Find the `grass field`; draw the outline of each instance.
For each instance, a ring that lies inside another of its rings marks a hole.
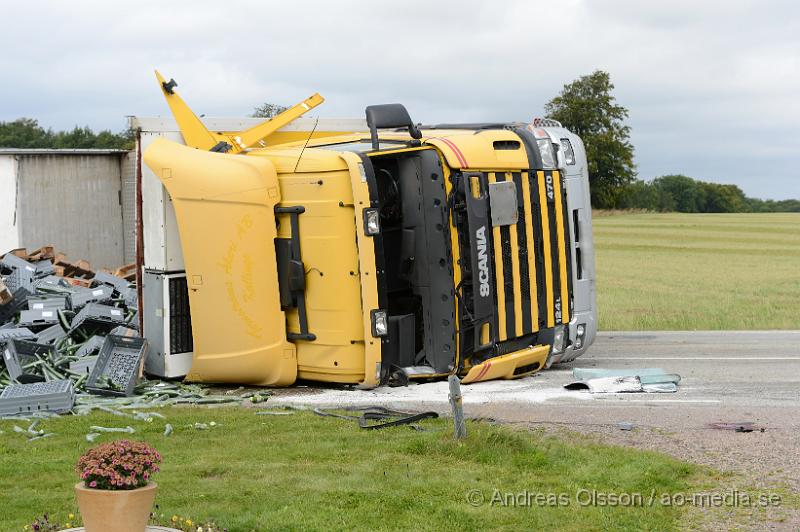
[[[749,214],[673,214],[619,214],[594,217],[599,318],[601,330],[633,330],[800,329],[800,214],[789,213]]]
[[[137,432],[130,439],[144,439],[161,451],[165,462],[155,479],[160,487],[156,502],[165,518],[192,519],[194,525],[210,520],[233,531],[287,529],[377,529],[471,530],[491,528],[514,530],[668,530],[678,528],[683,509],[663,506],[627,508],[578,505],[576,498],[580,489],[619,493],[684,493],[707,475],[694,467],[662,455],[583,442],[567,442],[534,432],[480,423],[469,423],[469,438],[461,444],[453,442],[450,420],[423,421],[428,431],[420,432],[404,427],[375,431],[361,430],[351,421],[299,413],[289,416],[260,416],[246,408],[170,408],[159,410],[176,429],[170,437],[163,436],[164,420],[147,423],[101,413],[85,417],[68,416],[43,422],[40,426],[56,435],[31,442],[12,428],[24,422],[0,421],[0,531],[17,531],[45,512],[64,525],[70,513],[78,514],[72,489],[77,479],[73,469],[77,457],[92,445],[84,439],[90,425],[117,426],[133,425]],[[506,492],[566,493],[568,506],[517,507],[489,505],[495,489]],[[465,500],[469,490],[480,490],[485,503],[474,507]],[[213,420],[219,425],[202,432],[186,425]],[[125,435],[111,434],[95,442],[117,439]]]

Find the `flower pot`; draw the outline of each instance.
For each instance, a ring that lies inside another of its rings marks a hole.
[[[146,486],[132,490],[107,490],[87,488],[83,482],[79,482],[75,487],[77,501],[84,524],[85,532],[145,532],[157,490],[157,483],[149,482]]]

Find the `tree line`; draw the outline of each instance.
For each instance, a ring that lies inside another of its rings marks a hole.
[[[637,179],[623,186],[616,195],[615,208],[624,209],[643,209],[663,212],[710,213],[769,212],[800,212],[800,200],[765,200],[747,197],[738,186],[730,184],[721,184],[701,181],[682,175],[665,175],[648,182]]]
[[[134,136],[132,131],[127,131],[120,133],[113,133],[108,130],[103,130],[97,133],[93,132],[88,126],[84,127],[75,126],[72,130],[62,131],[54,131],[50,128],[46,129],[39,125],[37,120],[28,118],[22,118],[12,121],[0,121],[0,147],[16,148],[87,149],[134,149]]]

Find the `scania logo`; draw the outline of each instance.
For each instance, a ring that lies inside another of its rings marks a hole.
[[[489,276],[487,249],[487,242],[485,233],[486,229],[485,226],[482,226],[476,230],[476,238],[478,254],[478,270],[479,292],[481,297],[487,297],[490,295]]]

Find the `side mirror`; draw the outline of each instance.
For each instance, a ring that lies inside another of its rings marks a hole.
[[[379,148],[378,134],[377,131],[380,128],[396,128],[407,127],[410,135],[414,139],[419,139],[423,136],[418,128],[412,121],[408,112],[402,104],[383,104],[368,106],[365,111],[367,123],[370,129],[372,148],[376,150]]]

